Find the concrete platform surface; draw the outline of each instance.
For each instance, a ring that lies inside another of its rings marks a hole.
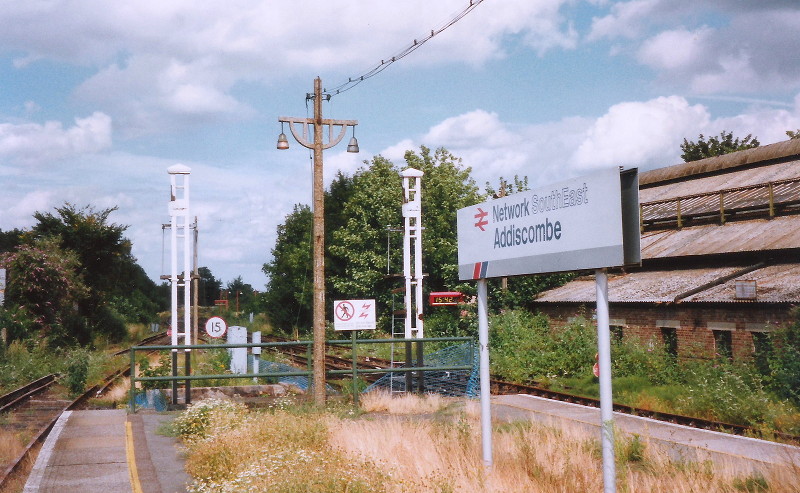
[[[90,411],[69,411],[62,414],[41,449],[24,489],[24,493],[45,492],[63,493],[82,492],[184,493],[189,479],[183,468],[183,461],[176,439],[162,435],[157,432],[162,424],[172,419],[171,415],[143,412],[129,416],[125,410],[94,410]]]
[[[711,460],[718,465],[739,469],[745,467],[757,470],[764,467],[793,465],[800,466],[800,447],[719,432],[699,429],[616,412],[614,416],[615,429],[630,435],[635,434],[666,451],[672,459],[699,462]],[[556,401],[528,395],[492,396],[492,420],[507,420],[529,419],[547,424],[558,425],[566,423],[596,431],[599,440],[600,434],[600,409],[586,407],[575,404]]]

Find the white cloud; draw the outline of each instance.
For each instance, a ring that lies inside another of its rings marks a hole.
[[[734,93],[753,94],[768,91],[796,91],[800,86],[800,67],[796,62],[796,54],[800,48],[800,38],[795,34],[800,28],[800,10],[795,2],[784,0],[756,2],[697,0],[633,0],[610,4],[608,15],[595,18],[587,39],[592,42],[615,40],[610,52],[616,55],[630,53],[641,63],[656,70],[662,83],[671,88],[681,88],[701,94],[717,94]]]
[[[710,122],[710,116],[706,108],[701,105],[690,105],[683,97],[672,96],[658,98],[644,102],[626,102],[612,106],[607,113],[598,119],[587,133],[585,139],[575,151],[573,161],[578,167],[587,168],[612,165],[652,167],[656,165],[674,161],[679,154],[679,145],[685,135],[694,136]]]
[[[11,161],[26,164],[41,164],[78,155],[98,152],[110,148],[112,140],[112,125],[110,116],[100,112],[96,112],[85,118],[76,118],[74,126],[65,129],[60,122],[50,121],[43,124],[30,123],[22,124],[14,124],[6,123],[0,124],[0,156],[4,156]]]
[[[713,35],[713,30],[705,26],[693,31],[682,29],[664,31],[644,42],[637,53],[637,59],[642,63],[657,69],[670,70],[681,69],[691,67],[703,58],[702,55],[706,47],[709,37]]]
[[[200,121],[252,116],[252,112],[233,92],[237,82],[271,81],[300,74],[305,75],[311,70],[339,73],[368,70],[443,24],[466,6],[462,0],[386,2],[354,2],[347,0],[294,2],[284,1],[240,0],[235,5],[175,0],[168,2],[146,0],[110,7],[98,0],[69,0],[53,3],[15,2],[0,10],[0,44],[18,55],[16,66],[22,70],[41,59],[55,60],[85,66],[94,71],[77,90],[78,99],[111,115],[122,135],[140,135]],[[506,56],[504,43],[514,39],[542,54],[554,49],[572,49],[577,43],[577,34],[560,10],[568,0],[504,0],[501,8],[486,2],[402,62],[404,66],[456,63],[479,64]]]
[[[641,34],[644,26],[641,20],[651,15],[658,5],[660,0],[634,0],[625,2],[614,2],[611,7],[611,13],[602,17],[597,17],[592,20],[591,30],[587,36],[590,41],[606,38],[634,38]]]

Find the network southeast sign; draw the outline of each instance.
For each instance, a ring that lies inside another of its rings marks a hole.
[[[590,269],[636,264],[640,263],[640,247],[638,189],[638,169],[621,171],[616,166],[582,177],[564,181],[534,190],[516,193],[502,198],[460,209],[457,214],[459,279],[463,280]]]

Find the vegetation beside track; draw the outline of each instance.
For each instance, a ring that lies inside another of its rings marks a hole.
[[[579,492],[603,490],[600,445],[595,433],[523,423],[497,425],[494,430],[494,467],[483,468],[477,404],[437,397],[408,396],[399,398],[373,393],[363,397],[361,409],[353,409],[343,402],[331,401],[326,409],[315,408],[302,399],[278,398],[266,409],[253,410],[225,401],[200,401],[178,416],[172,429],[188,444],[187,470],[194,479],[190,492],[232,491],[287,492],[297,491],[334,492],[511,492]],[[618,436],[616,453],[620,491],[786,492],[793,491],[800,480],[800,470],[776,470],[763,473],[721,471],[708,462],[674,461],[636,436]],[[410,419],[395,416],[422,410],[425,414]]]

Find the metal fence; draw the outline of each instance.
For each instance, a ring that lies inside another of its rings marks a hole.
[[[289,341],[281,342],[244,343],[234,344],[206,344],[184,345],[134,346],[130,348],[130,361],[131,369],[129,403],[131,412],[136,413],[136,382],[170,382],[173,386],[173,401],[175,403],[177,382],[186,382],[186,401],[190,403],[190,382],[199,380],[249,378],[312,377],[313,363],[311,349],[314,341]],[[174,353],[187,352],[194,350],[249,348],[277,348],[290,346],[305,346],[308,364],[306,370],[286,371],[271,371],[254,373],[194,374],[190,371],[183,375],[176,374],[176,358],[173,358],[173,375],[145,377],[136,375],[136,352],[149,351],[170,351]],[[354,389],[354,398],[357,399],[356,382],[359,375],[383,373],[391,373],[426,372],[433,371],[440,372],[474,370],[474,364],[447,364],[432,366],[407,366],[391,368],[358,368],[356,346],[368,344],[429,343],[461,342],[459,343],[470,343],[474,348],[474,339],[469,337],[444,337],[438,338],[404,339],[399,338],[387,339],[372,339],[328,340],[325,344],[339,346],[352,344],[352,369],[326,370],[326,376],[347,375],[352,376]],[[467,361],[474,362],[475,358],[471,356]]]

